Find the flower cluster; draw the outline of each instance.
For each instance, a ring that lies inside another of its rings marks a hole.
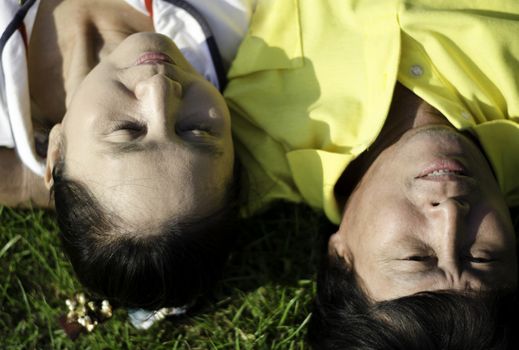
[[[68,310],[66,317],[67,324],[73,324],[77,323],[89,332],[93,331],[98,324],[104,321],[112,316],[112,308],[108,300],[102,300],[101,302],[97,302],[87,299],[83,293],[78,293],[74,298],[65,300]]]

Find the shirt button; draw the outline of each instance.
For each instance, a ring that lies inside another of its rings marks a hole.
[[[424,71],[422,66],[417,64],[412,66],[411,65],[410,71],[411,75],[415,77],[419,77],[423,75]]]

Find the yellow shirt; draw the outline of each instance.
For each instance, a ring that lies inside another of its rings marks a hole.
[[[340,215],[333,191],[336,182],[348,164],[373,143],[382,128],[390,106],[394,86],[397,80],[444,114],[456,128],[472,130],[478,138],[495,171],[500,186],[509,206],[519,206],[519,1],[435,0],[401,1],[397,0],[359,1],[335,0],[265,0],[258,3],[249,30],[231,67],[225,95],[231,108],[237,153],[247,172],[249,203],[245,212],[251,213],[278,199],[307,203],[323,210],[332,222],[340,223]]]

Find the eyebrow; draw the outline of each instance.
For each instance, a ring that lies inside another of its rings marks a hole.
[[[223,155],[224,153],[220,146],[216,144],[212,143],[196,142],[194,143],[190,143],[189,142],[188,147],[198,152],[200,152],[217,158]]]
[[[396,252],[401,252],[404,250],[415,249],[432,252],[436,252],[435,251],[431,246],[431,245],[427,243],[423,240],[419,238],[415,237],[409,237],[405,238],[400,238],[395,241],[391,242],[393,247],[398,247]]]
[[[129,154],[131,153],[150,152],[158,149],[158,144],[154,143],[146,143],[146,144],[134,142],[130,142],[126,143],[110,143],[111,147],[115,154],[120,155]]]
[[[117,156],[122,155],[138,153],[145,152],[151,152],[156,150],[160,147],[158,143],[152,142],[147,143],[135,142],[128,142],[126,143],[110,143],[111,153],[117,155]],[[221,148],[217,145],[212,143],[204,143],[201,142],[197,143],[188,143],[188,148],[196,152],[209,155],[216,157],[220,157],[224,153]]]

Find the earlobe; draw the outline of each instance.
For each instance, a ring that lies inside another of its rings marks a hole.
[[[351,255],[344,239],[344,235],[339,231],[331,235],[328,242],[328,256],[338,256],[344,259],[346,263],[350,263],[350,257]]]
[[[61,157],[62,133],[62,125],[59,123],[52,128],[49,136],[49,140],[45,172],[44,176],[44,180],[46,188],[50,190],[53,185],[53,179],[52,174],[54,167],[57,163]]]

